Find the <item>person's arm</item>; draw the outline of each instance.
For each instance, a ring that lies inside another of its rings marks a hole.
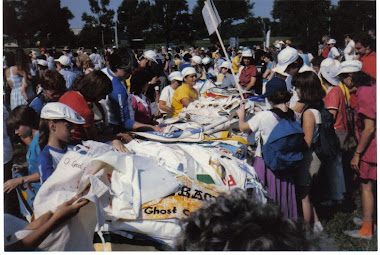
[[[159,109],[163,111],[174,113],[174,109],[170,108],[172,107],[167,106],[165,101],[161,100],[159,100]]]
[[[34,174],[26,176],[20,177],[13,179],[11,179],[4,183],[4,192],[9,193],[19,185],[20,185],[24,182],[22,181],[27,181],[30,183],[38,182],[40,181],[40,177],[39,173],[34,173]]]
[[[16,65],[17,70],[16,71],[17,74],[23,77],[21,88],[21,92],[25,100],[28,100],[28,96],[26,91],[28,86],[27,80],[28,80],[27,72],[23,71],[25,70],[20,70]]]
[[[314,133],[314,127],[316,122],[315,119],[314,115],[311,110],[306,110],[303,114],[302,118],[303,118],[302,124],[302,128],[304,133],[304,139],[308,146],[308,148],[310,148],[312,144],[312,141]]]
[[[92,140],[102,142],[106,142],[111,140],[110,145],[115,149],[120,152],[129,152],[124,146],[122,142],[119,140],[117,135],[103,134],[98,134],[95,126],[89,126],[91,127],[84,128],[86,135],[89,140]]]
[[[37,249],[40,244],[44,241],[46,237],[56,229],[60,225],[70,218],[74,216],[79,212],[80,208],[84,206],[89,203],[89,200],[83,200],[73,204],[79,197],[75,196],[73,198],[66,202],[60,205],[57,209],[54,214],[49,212],[45,215],[40,216],[48,220],[45,222],[42,221],[40,226],[30,234],[26,237],[19,241],[5,248],[10,251],[33,251]],[[25,229],[29,228],[27,226]]]
[[[247,91],[251,89],[255,84],[256,80],[256,77],[251,77],[250,81],[245,88],[246,91],[247,89]]]
[[[245,131],[250,130],[250,128],[247,122],[245,122],[245,108],[243,104],[241,105],[240,106],[240,107],[236,112],[239,118],[239,127],[240,131]]]
[[[180,102],[183,106],[184,107],[188,107],[188,106],[191,102],[190,98],[184,97],[186,98],[182,98],[180,101]]]
[[[375,131],[375,122],[373,119],[365,118],[364,121],[364,129],[361,136],[359,142],[358,140],[358,145],[355,152],[353,157],[350,163],[352,168],[356,171],[359,171],[359,163],[361,154],[365,151],[374,135]]]

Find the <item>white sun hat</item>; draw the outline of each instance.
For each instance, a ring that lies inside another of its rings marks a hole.
[[[183,78],[184,78],[188,75],[192,74],[196,74],[196,72],[195,68],[191,67],[187,67],[185,68],[181,71],[181,73]]]
[[[148,50],[143,53],[143,57],[147,59],[155,62],[156,64],[157,62],[157,57],[156,53],[152,50]]]
[[[362,67],[362,62],[358,60],[346,60],[348,61],[343,61],[340,65],[338,71],[336,75],[337,76],[342,73],[350,73],[357,72],[361,71]]]
[[[242,55],[242,57],[253,57],[252,52],[250,49],[246,49],[248,50],[243,50]]]
[[[331,59],[332,58],[326,58],[328,59],[324,59],[321,63],[320,70],[320,75],[324,78],[331,84],[336,86],[339,85],[339,80],[336,76],[337,72],[338,74],[339,65],[340,65],[339,61]]]
[[[336,44],[336,40],[335,39],[331,39],[326,43],[329,44]]]
[[[70,107],[62,103],[56,102],[50,102],[52,103],[48,103],[42,108],[40,117],[44,119],[55,120],[63,119],[76,124],[84,124],[86,120]]]
[[[69,57],[65,55],[60,56],[59,58],[54,60],[56,62],[58,62],[64,66],[69,66],[71,65],[71,61]]]
[[[197,65],[198,63],[198,65],[202,63],[202,58],[199,56],[194,56],[190,59],[193,60]]]
[[[37,59],[37,64],[43,66],[48,66],[48,62],[45,60],[41,59]]]
[[[171,73],[168,78],[170,82],[171,81],[175,80],[179,81],[183,81],[183,78],[181,72],[177,71],[175,71]]]
[[[211,62],[211,58],[207,57],[206,57],[202,59],[202,64],[205,65],[209,64]]]
[[[287,47],[281,51],[280,52],[278,55],[278,62],[275,68],[273,68],[273,71],[286,76],[289,76],[289,74],[285,72],[285,71],[289,64],[293,63],[294,62],[298,59],[299,55],[297,50],[291,47]]]
[[[224,61],[220,66],[220,68],[225,67],[223,68],[231,69],[230,65],[229,65],[228,61]]]

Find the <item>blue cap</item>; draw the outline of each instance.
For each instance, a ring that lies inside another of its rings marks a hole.
[[[273,77],[270,81],[267,82],[266,87],[266,92],[261,96],[264,97],[268,97],[273,95],[278,91],[285,91],[287,90],[286,81],[277,77]]]

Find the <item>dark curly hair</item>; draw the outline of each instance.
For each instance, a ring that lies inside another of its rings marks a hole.
[[[137,70],[139,71],[134,72],[131,78],[130,83],[131,84],[130,89],[131,94],[138,95],[140,95],[141,94],[144,87],[151,79],[152,78],[150,73],[144,69]]]
[[[63,77],[58,71],[54,70],[46,70],[42,79],[41,80],[41,87],[44,89],[50,90],[54,90],[55,92],[61,94],[62,96],[66,90],[66,83]]]
[[[285,103],[289,102],[292,96],[292,95],[289,91],[285,90],[287,91],[277,91],[272,95],[268,97],[268,101],[272,102],[275,105],[283,103]]]
[[[38,129],[39,125],[39,117],[35,110],[32,108],[26,105],[21,105],[16,107],[16,108],[12,110],[6,122],[9,129],[10,128],[16,129],[21,125],[30,127],[34,129]]]
[[[354,87],[366,86],[370,86],[376,83],[376,80],[371,76],[366,73],[362,72],[364,71],[358,71],[360,72],[356,72],[352,73],[352,82]]]
[[[75,91],[79,91],[83,96],[87,102],[97,102],[100,98],[104,97],[112,92],[113,88],[111,81],[106,74],[99,70],[95,70],[86,75],[81,75],[77,77],[75,81],[72,89]]]
[[[183,220],[183,228],[179,237],[176,241],[175,248],[181,251],[236,251],[253,250],[270,251],[310,250],[312,247],[304,237],[302,227],[289,218],[284,217],[279,208],[272,204],[262,204],[256,203],[249,199],[244,191],[240,189],[235,189],[229,194],[223,194],[215,199],[203,203],[202,207],[196,211],[190,214],[189,218]]]
[[[18,68],[18,69],[27,72],[25,73],[29,73],[30,72],[29,63],[30,65],[30,60],[23,49],[19,48],[15,50],[15,64]]]
[[[325,97],[326,94],[322,87],[320,79],[318,77],[314,72],[310,71],[305,71],[307,72],[298,73],[293,77],[292,81],[292,85],[300,90],[300,93],[299,98],[300,98],[299,102],[311,105],[318,104],[319,104],[321,100]]]

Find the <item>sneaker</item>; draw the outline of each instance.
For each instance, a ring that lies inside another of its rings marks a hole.
[[[363,223],[362,219],[358,217],[354,217],[353,219],[353,223],[358,226],[361,227]]]
[[[362,219],[358,217],[354,217],[353,219],[353,223],[358,226],[361,227],[363,223],[363,220]],[[375,232],[377,228],[377,227],[375,224],[373,228],[374,230]]]
[[[343,232],[345,233],[345,234],[351,237],[355,238],[359,238],[363,239],[370,240],[372,239],[372,235],[365,236],[358,233],[358,230],[348,230]]]
[[[313,224],[313,232],[315,233],[319,233],[323,232],[324,229],[323,226],[322,226],[320,221],[319,221]]]

